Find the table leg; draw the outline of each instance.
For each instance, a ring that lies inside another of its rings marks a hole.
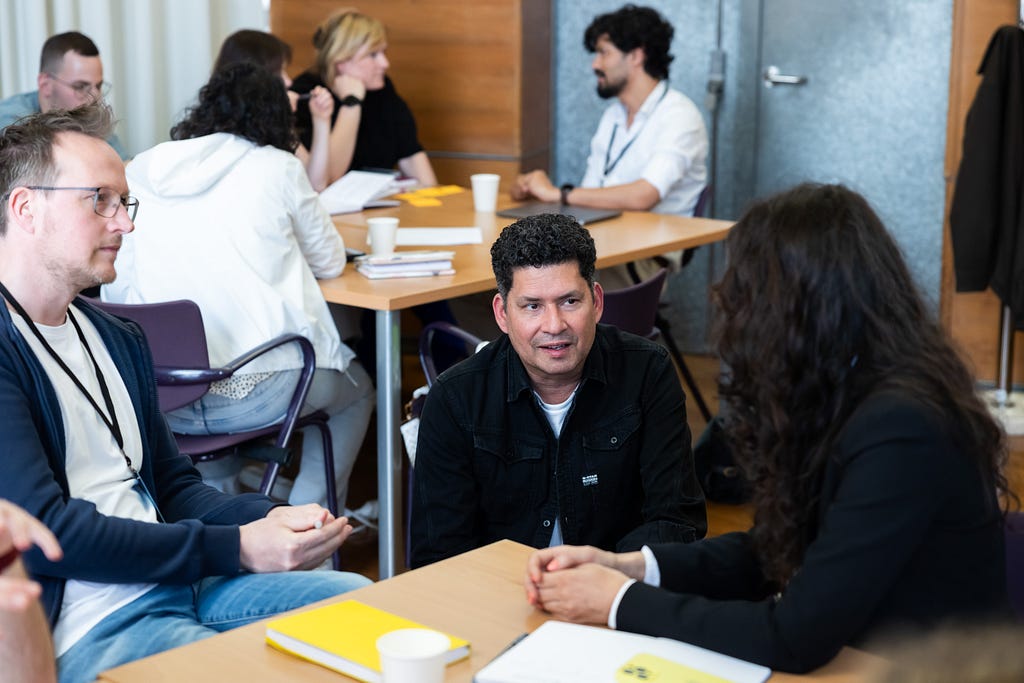
[[[400,311],[376,311],[377,367],[377,449],[379,517],[379,564],[380,580],[395,576],[397,566],[402,565],[404,544],[401,536],[403,527],[401,474],[403,453],[399,434],[401,399]]]

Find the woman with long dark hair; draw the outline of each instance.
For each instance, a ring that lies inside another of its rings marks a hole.
[[[729,406],[727,430],[739,461],[754,485],[754,529],[687,544],[666,545],[618,555],[589,548],[563,547],[537,551],[529,562],[526,586],[529,601],[568,620],[605,623],[620,629],[679,639],[786,671],[806,671],[825,663],[847,644],[859,646],[890,630],[922,630],[949,620],[969,620],[1004,614],[1006,603],[1002,516],[997,494],[1009,494],[1001,469],[1006,450],[1004,436],[974,391],[971,376],[921,298],[894,241],[863,197],[842,186],[807,184],[753,205],[733,228],[728,239],[730,265],[714,292],[720,311],[717,346],[725,369],[719,388]]]
[[[217,72],[237,63],[253,63],[280,77],[286,88],[291,88],[292,80],[287,72],[292,56],[292,50],[289,45],[270,33],[249,29],[242,29],[228,36],[222,44],[212,70]],[[304,166],[313,188],[319,192],[327,187],[331,121],[334,105],[331,93],[324,87],[315,87],[306,94],[307,102],[305,106],[311,131],[308,147],[300,142],[294,151]],[[299,93],[287,90],[293,113],[299,101]]]

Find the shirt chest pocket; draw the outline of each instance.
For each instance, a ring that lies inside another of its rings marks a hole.
[[[474,438],[474,466],[480,491],[481,505],[492,520],[513,519],[530,509],[545,499],[549,485],[544,445],[506,439],[498,435],[476,434]]]
[[[624,467],[633,468],[640,446],[640,437],[641,417],[639,412],[631,410],[608,422],[594,426],[582,435],[582,445],[586,470],[585,474],[596,474],[598,479],[612,477],[618,478]],[[596,483],[592,476],[589,481]]]

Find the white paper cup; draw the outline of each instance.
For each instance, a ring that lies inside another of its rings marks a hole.
[[[471,181],[474,203],[474,208],[476,212],[494,212],[496,209],[497,198],[500,179],[499,174],[484,173],[471,175]]]
[[[368,243],[371,248],[372,254],[389,254],[394,253],[399,219],[394,217],[376,217],[367,219],[368,231]]]
[[[450,638],[444,634],[430,629],[410,628],[392,631],[378,638],[376,644],[381,660],[384,683],[442,683],[444,676],[448,651],[451,646]]]

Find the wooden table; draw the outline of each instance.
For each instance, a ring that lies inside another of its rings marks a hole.
[[[400,310],[413,306],[485,291],[496,287],[490,264],[490,246],[510,220],[492,214],[473,212],[471,192],[466,191],[442,198],[443,206],[418,208],[404,202],[399,207],[335,216],[334,220],[348,247],[366,250],[366,217],[393,216],[400,218],[400,227],[481,227],[483,236],[482,244],[442,248],[454,250],[454,276],[369,281],[349,266],[340,278],[321,281],[321,289],[327,301],[376,311],[377,436],[379,523],[379,566],[381,579],[391,577],[402,564],[401,509],[401,468],[402,448],[399,434],[401,399]],[[590,229],[596,243],[598,268],[723,240],[732,224],[728,221],[673,216],[642,212],[624,212],[621,217],[593,224]],[[499,199],[499,209],[512,204],[508,199]]]
[[[522,583],[526,559],[533,548],[510,541],[501,541],[346,594],[343,599],[353,598],[466,639],[471,643],[471,658],[448,667],[445,681],[465,683],[520,633],[532,631],[549,618],[526,604]],[[265,622],[259,622],[192,644],[133,662],[102,673],[99,680],[109,683],[157,683],[243,681],[247,683],[278,683],[285,680],[306,683],[338,683],[352,679],[274,649],[264,644]],[[814,681],[833,683],[852,683],[866,680],[867,673],[882,662],[879,658],[847,647],[831,663],[807,676],[776,673],[769,679],[774,683]]]

